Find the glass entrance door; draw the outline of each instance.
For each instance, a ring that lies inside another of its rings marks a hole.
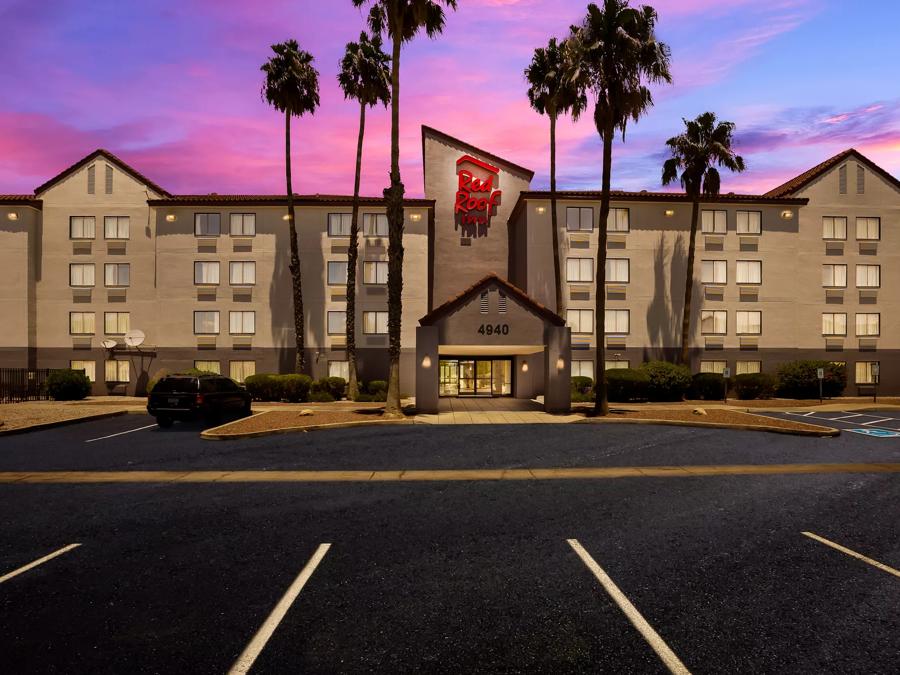
[[[475,364],[474,360],[459,360],[459,396],[470,395],[475,395],[476,391]]]
[[[476,363],[476,395],[492,395],[492,362],[478,360]]]
[[[512,396],[512,359],[457,359],[450,359],[441,359],[439,365],[439,396],[444,397],[471,396]]]

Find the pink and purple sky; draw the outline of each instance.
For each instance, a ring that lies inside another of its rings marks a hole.
[[[107,148],[173,193],[277,193],[283,189],[283,129],[281,118],[260,100],[261,66],[272,43],[292,37],[315,56],[321,75],[321,109],[295,126],[295,191],[305,193],[351,193],[359,109],[343,99],[335,78],[343,46],[364,28],[364,15],[347,0],[0,0],[4,45],[0,59],[0,193],[25,193],[98,147]],[[898,83],[900,4],[893,0],[648,0],[659,11],[659,37],[671,45],[675,84],[655,91],[656,106],[616,147],[612,186],[623,189],[658,189],[665,140],[682,129],[681,119],[709,110],[737,124],[737,140],[749,171],[724,179],[724,191],[762,192],[848,147],[856,147],[895,175],[900,175],[900,89]],[[445,33],[434,42],[422,36],[403,50],[401,168],[408,196],[422,195],[420,124],[428,124],[535,170],[534,188],[548,186],[548,122],[528,107],[522,73],[533,50],[583,17],[585,0],[459,0],[460,10],[449,15]],[[599,186],[600,146],[588,114],[578,123],[561,125],[558,151],[560,189],[590,189]],[[363,193],[377,195],[387,182],[390,119],[384,109],[370,112],[364,158]]]

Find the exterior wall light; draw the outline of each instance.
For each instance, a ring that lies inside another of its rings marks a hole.
[[[540,206],[536,207],[536,212],[539,214],[543,214],[546,212],[546,208],[543,206]]]
[[[18,213],[14,211],[11,211],[6,214],[9,221],[17,221],[18,219]]]
[[[787,210],[782,211],[781,215],[782,219],[787,220],[792,220],[794,216],[794,214],[792,210],[789,209]]]
[[[165,218],[167,222],[174,222],[177,220],[177,216],[175,214],[171,213],[167,214]]]
[[[422,360],[422,364],[421,362],[422,367],[427,369],[431,367],[432,363],[430,356],[426,355]]]
[[[291,217],[290,214],[286,214],[282,216],[282,220],[285,221],[290,221]]]
[[[673,217],[675,213],[674,209],[666,209],[665,212],[664,211],[666,217]]]
[[[528,365],[527,360],[526,360],[522,362],[521,370],[523,373],[528,372]]]
[[[565,360],[561,357],[560,356],[557,360],[556,365],[558,371],[562,371],[565,367]]]
[[[422,215],[419,213],[414,213],[410,215],[410,220],[414,222],[418,222],[422,220]]]

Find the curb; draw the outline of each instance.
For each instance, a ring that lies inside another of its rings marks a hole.
[[[70,419],[36,424],[28,426],[10,429],[6,429],[0,428],[0,436],[12,435],[55,428],[57,427],[115,417],[130,414],[132,411],[112,411],[114,412],[101,413]]]
[[[389,419],[385,420],[367,420],[350,422],[328,423],[297,427],[293,427],[238,433],[219,432],[218,430],[236,423],[232,422],[201,432],[200,437],[205,440],[235,440],[303,432],[322,430],[348,428],[364,426],[399,425],[408,425],[413,424],[414,420],[400,419]],[[270,411],[263,411],[252,416],[263,415]]]
[[[698,422],[678,420],[650,419],[617,419],[592,418],[570,422],[574,424],[633,424],[662,425],[735,430],[756,431],[811,437],[836,437],[841,434],[840,430],[828,427],[819,427],[822,431],[802,429],[792,429],[763,425],[718,423],[714,422]]]

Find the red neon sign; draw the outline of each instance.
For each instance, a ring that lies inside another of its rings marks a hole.
[[[454,213],[458,218],[458,223],[469,236],[485,236],[492,216],[500,202],[503,190],[494,190],[494,179],[499,176],[499,169],[468,155],[464,155],[457,160],[458,178],[458,188],[455,200]],[[469,163],[492,174],[485,179],[476,177],[468,170],[459,167],[465,163]]]

